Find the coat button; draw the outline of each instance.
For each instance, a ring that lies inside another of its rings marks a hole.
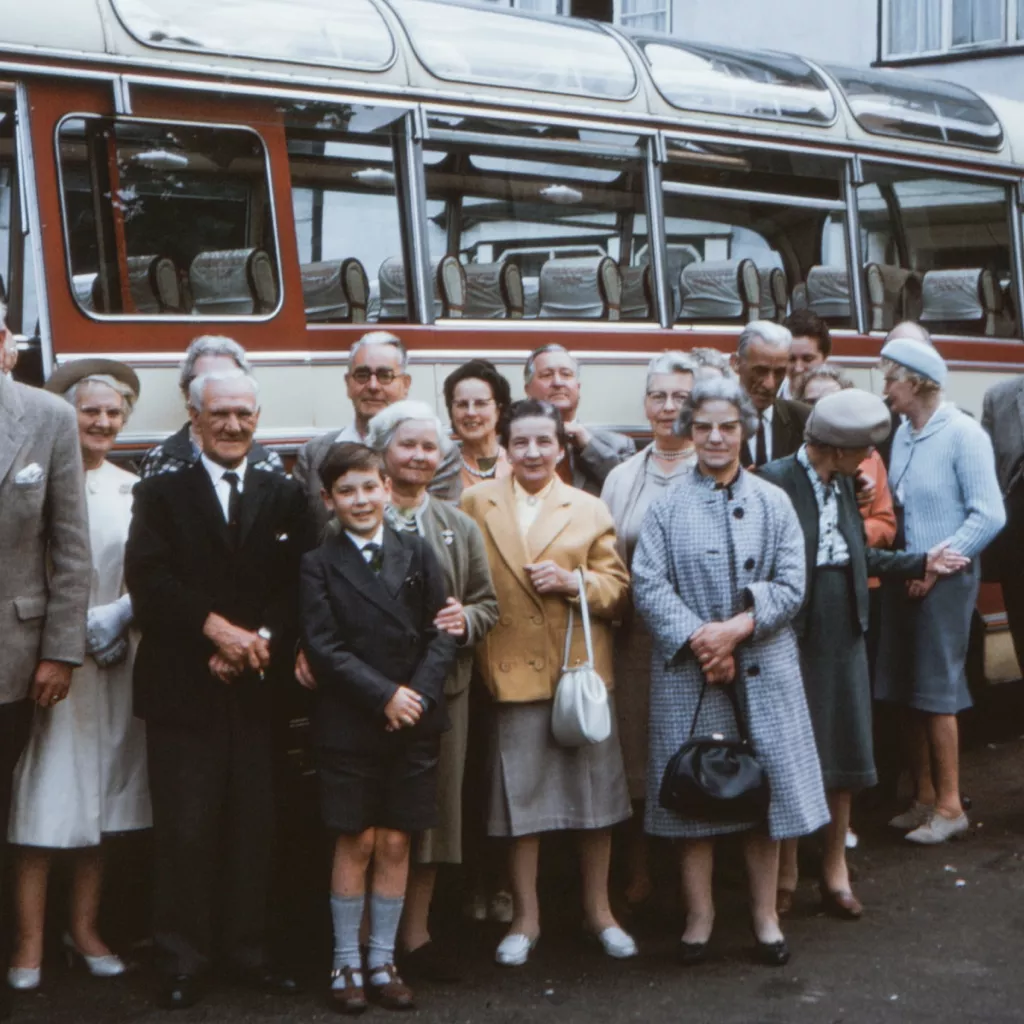
[[[742,519],[744,516],[744,509],[741,507],[736,507],[733,511],[733,516],[738,519]]]
[[[535,670],[539,671],[543,670],[546,661],[542,658],[538,658],[533,661],[533,666]]]
[[[539,615],[532,616],[532,623],[539,625],[543,624],[543,616]]]
[[[747,571],[752,571],[755,567],[755,560],[752,558],[748,558],[744,564],[744,569]]]
[[[511,669],[511,665],[508,661],[504,661],[500,663],[499,667],[502,672],[509,672]]]
[[[509,626],[513,624],[513,617],[507,614],[502,616],[500,620],[501,624],[505,626]]]
[[[758,665],[752,665],[747,668],[747,675],[753,677],[757,676],[761,673]]]

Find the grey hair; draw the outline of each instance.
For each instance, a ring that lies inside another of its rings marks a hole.
[[[179,388],[187,398],[190,394],[190,388],[195,376],[195,364],[202,356],[221,356],[231,358],[236,364],[239,370],[248,375],[252,375],[252,368],[244,348],[231,337],[216,335],[202,335],[193,340],[187,350],[181,366],[179,377]]]
[[[853,382],[841,367],[829,363],[825,363],[802,375],[793,391],[793,397],[802,401],[808,385],[811,381],[827,379],[835,382],[841,390],[854,388]]]
[[[409,421],[423,421],[431,423],[435,426],[440,451],[444,457],[453,449],[453,443],[442,423],[432,407],[421,401],[405,399],[388,406],[370,420],[365,441],[366,445],[383,455],[390,446],[399,427]]]
[[[374,345],[391,346],[398,352],[401,373],[406,373],[408,362],[408,355],[405,345],[397,336],[387,330],[374,330],[368,332],[359,338],[350,348],[348,360],[348,369],[351,370],[360,349],[367,345]]]
[[[533,378],[536,359],[543,355],[549,353],[561,353],[567,355],[571,361],[575,372],[579,375],[579,361],[563,345],[556,343],[549,343],[534,350],[529,355],[524,366],[524,384],[528,386]]]
[[[124,417],[126,423],[134,408],[135,403],[138,397],[132,388],[124,382],[110,375],[104,374],[96,374],[81,378],[63,393],[63,398],[71,405],[77,407],[78,392],[81,385],[89,382],[100,383],[105,385],[114,391],[121,397]]]
[[[203,374],[193,379],[189,384],[188,399],[189,408],[197,412],[202,412],[204,405],[204,392],[209,383],[235,381],[245,381],[251,389],[259,407],[259,384],[251,374],[240,369],[232,371],[222,371]]]
[[[942,391],[942,386],[932,379],[888,358],[883,357],[880,362],[880,368],[884,376],[890,376],[897,380],[909,382],[913,385],[916,392],[924,394],[934,394]]]
[[[652,376],[662,374],[688,373],[696,377],[698,365],[691,357],[678,351],[670,350],[656,356],[650,360],[647,369],[646,387],[649,388]]]
[[[739,413],[744,441],[753,436],[757,429],[758,419],[757,410],[736,378],[710,377],[703,380],[697,381],[689,397],[682,403],[674,430],[678,437],[692,437],[692,426],[694,417],[701,406],[708,402],[718,400],[726,402],[736,407]]]
[[[896,339],[907,338],[920,341],[934,347],[930,333],[925,327],[913,320],[905,320],[897,324],[889,331],[884,340],[884,344]]]
[[[737,357],[744,358],[746,351],[750,344],[756,340],[760,340],[773,349],[783,349],[788,350],[792,344],[792,334],[787,328],[772,321],[762,320],[754,320],[745,325],[739,337],[737,344]]]

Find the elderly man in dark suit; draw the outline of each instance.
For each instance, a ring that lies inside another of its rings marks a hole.
[[[1002,532],[984,557],[986,572],[1001,583],[1007,615],[1018,663],[1024,671],[1024,375],[992,386],[984,396],[982,424],[991,438],[996,460],[996,471],[1005,500],[1007,521]]]
[[[747,324],[740,335],[732,363],[744,390],[750,398],[758,415],[757,432],[746,442],[743,457],[744,466],[759,468],[768,462],[794,454],[803,442],[803,430],[810,408],[804,403],[777,397],[787,374],[792,335],[786,327],[769,321],[757,320]]]
[[[34,707],[42,714],[67,696],[73,668],[82,664],[85,654],[86,617],[92,573],[86,514],[83,470],[74,410],[57,396],[20,384],[0,372],[0,638],[0,853],[6,839],[12,775],[28,736]],[[8,963],[6,923],[0,920],[0,963]],[[7,335],[0,303],[0,340]],[[5,900],[0,880],[0,914]]]
[[[136,489],[133,521],[126,550],[126,578],[142,636],[134,670],[136,713],[146,720],[156,849],[155,939],[167,977],[160,1001],[172,1009],[194,1004],[212,959],[216,931],[225,966],[248,985],[281,994],[296,990],[293,982],[269,968],[265,940],[273,828],[271,709],[274,687],[287,685],[296,636],[299,558],[312,543],[312,528],[300,486],[285,476],[259,469],[247,461],[259,415],[257,383],[241,371],[201,375],[190,387],[192,429],[201,442],[202,456],[192,468],[143,480]]]

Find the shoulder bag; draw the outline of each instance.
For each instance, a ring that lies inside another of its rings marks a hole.
[[[585,590],[585,578],[582,570],[577,570],[579,585],[579,602],[586,649],[586,663],[570,667],[571,644],[574,626],[574,609],[571,603],[565,642],[562,674],[557,685],[553,703],[551,724],[554,737],[561,746],[580,747],[605,741],[611,736],[611,713],[606,684],[595,670],[589,613]]]

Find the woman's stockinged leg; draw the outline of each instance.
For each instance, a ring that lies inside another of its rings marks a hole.
[[[103,862],[101,848],[97,846],[77,851],[74,856],[71,893],[69,931],[77,949],[87,956],[110,956],[110,950],[98,935],[98,920],[103,878]]]
[[[750,832],[745,836],[744,849],[749,884],[752,924],[757,940],[762,943],[777,943],[783,938],[778,919],[776,907],[776,896],[778,872],[779,843],[766,835],[756,832]]]
[[[798,858],[799,841],[795,839],[787,839],[780,842],[779,874],[777,888],[792,892],[796,890],[799,881]]]
[[[15,901],[17,924],[17,939],[11,963],[13,967],[36,968],[41,967],[43,952],[48,878],[51,860],[50,850],[22,846],[17,851],[15,863]]]
[[[915,791],[915,799],[920,803],[930,807],[935,805],[937,797],[933,773],[931,745],[929,739],[926,716],[921,712],[911,709],[908,713],[907,730],[909,759],[913,776]]]
[[[713,878],[714,841],[710,839],[688,839],[680,841],[679,848],[682,893],[685,911],[685,924],[682,941],[689,944],[699,944],[709,941],[714,923]],[[772,895],[774,907],[774,885]]]
[[[959,739],[956,715],[928,715],[925,722],[932,759],[935,788],[935,806],[942,815],[951,819],[958,818],[963,812],[960,796],[959,769]]]
[[[609,892],[609,879],[612,839],[610,829],[582,831],[579,837],[581,865],[583,907],[585,923],[596,935],[617,924],[610,907]]]
[[[828,790],[827,797],[831,819],[824,829],[824,845],[822,865],[822,879],[829,892],[846,892],[850,890],[850,884],[846,853],[846,837],[850,822],[852,794],[849,790]]]
[[[429,916],[437,874],[437,866],[432,864],[418,864],[409,866],[409,879],[406,891],[401,930],[401,946],[406,951],[412,951],[430,943]]]
[[[509,853],[509,869],[513,894],[514,916],[509,929],[509,934],[522,934],[534,938],[540,933],[540,917],[537,887],[540,841],[539,834],[514,838]]]

